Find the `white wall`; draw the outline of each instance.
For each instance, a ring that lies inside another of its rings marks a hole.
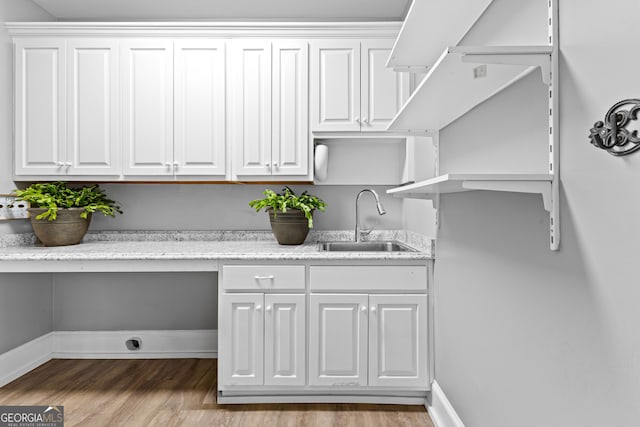
[[[538,196],[479,192],[443,196],[435,272],[436,354],[436,379],[467,427],[588,426],[636,427],[640,418],[640,309],[640,286],[636,259],[640,238],[640,227],[635,219],[640,215],[640,153],[619,159],[593,147],[588,140],[589,129],[616,101],[637,96],[640,40],[635,36],[640,4],[632,0],[590,1],[560,0],[561,183],[561,251],[552,253],[548,247],[548,218]],[[492,133],[501,131],[493,122],[479,129],[477,118],[494,109],[510,94],[506,93],[488,102],[441,133],[441,150],[458,134],[473,134],[490,142]],[[531,113],[530,97],[523,97],[502,113],[506,121]],[[530,83],[525,81],[515,91]]]

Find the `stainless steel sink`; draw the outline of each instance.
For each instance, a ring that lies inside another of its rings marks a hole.
[[[350,252],[415,252],[416,250],[402,243],[395,241],[373,241],[361,242],[342,241],[338,242],[323,242],[318,245],[320,251],[328,251],[335,252],[333,251]]]

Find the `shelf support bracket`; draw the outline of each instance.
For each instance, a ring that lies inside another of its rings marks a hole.
[[[463,181],[462,184],[463,188],[470,190],[484,190],[508,192],[528,193],[533,194],[541,194],[544,208],[547,212],[551,212],[553,203],[552,196],[552,187],[551,182],[547,181]]]
[[[424,200],[430,200],[432,203],[432,207],[437,210],[439,206],[439,194],[435,193],[404,193],[402,194],[394,194],[394,197],[401,198],[417,199]]]
[[[468,63],[496,64],[509,65],[527,65],[540,68],[542,75],[542,81],[550,87],[552,79],[551,62],[551,55],[547,53],[525,54],[479,54],[467,53],[462,56],[462,61]]]
[[[550,222],[549,226],[551,250],[557,250],[559,246],[558,231],[558,213],[557,205],[558,201],[554,199],[554,191],[552,182],[544,181],[531,181],[527,182],[509,181],[464,181],[462,184],[463,188],[470,190],[488,190],[512,192],[540,194],[542,197],[544,209],[549,213]]]

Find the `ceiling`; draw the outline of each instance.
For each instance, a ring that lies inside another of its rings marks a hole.
[[[329,21],[402,20],[407,10],[411,0],[32,0],[55,17],[64,20],[234,20]]]

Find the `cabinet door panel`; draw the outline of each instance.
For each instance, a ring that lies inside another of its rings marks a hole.
[[[175,175],[224,175],[226,171],[226,94],[225,65],[225,42],[218,40],[201,40],[177,41],[174,46],[175,54],[174,61],[175,83],[175,130],[174,147]]]
[[[68,170],[68,174],[93,175],[116,175],[120,173],[118,125],[118,62],[116,42],[107,40],[74,40],[68,40],[68,65],[67,69],[68,81],[68,161],[72,163]]]
[[[41,174],[62,175],[66,174],[66,126],[65,101],[66,97],[65,82],[65,41],[60,39],[41,39],[17,40],[15,47],[15,164],[14,171],[16,175],[36,175]]]
[[[171,41],[157,40],[124,41],[121,46],[123,113],[124,173],[134,175],[173,175],[173,50]]]
[[[377,131],[384,130],[402,106],[409,94],[409,80],[408,73],[398,73],[385,66],[393,44],[393,40],[370,40],[362,42],[362,62],[361,101],[362,131]]]
[[[273,175],[306,175],[308,171],[308,152],[309,148],[308,119],[308,44],[304,42],[282,42],[273,42],[273,128],[272,149]]]
[[[359,119],[360,113],[360,41],[341,40],[339,41],[323,41],[311,42],[311,123],[312,131],[360,131]]]
[[[368,301],[367,295],[350,294],[310,294],[309,363],[309,385],[354,387],[367,385],[367,316],[366,309]]]
[[[234,151],[234,175],[271,175],[271,167],[271,43],[258,41],[232,41],[233,79],[233,90],[232,143]]]
[[[231,385],[263,385],[263,294],[224,294],[222,306],[223,314],[221,318],[225,320],[225,324],[220,327],[221,356],[222,370],[222,388]]]
[[[369,386],[428,387],[427,340],[427,295],[370,295],[369,362]]]
[[[306,376],[305,327],[306,321],[305,294],[291,295],[267,294],[265,298],[265,385],[305,385]]]

